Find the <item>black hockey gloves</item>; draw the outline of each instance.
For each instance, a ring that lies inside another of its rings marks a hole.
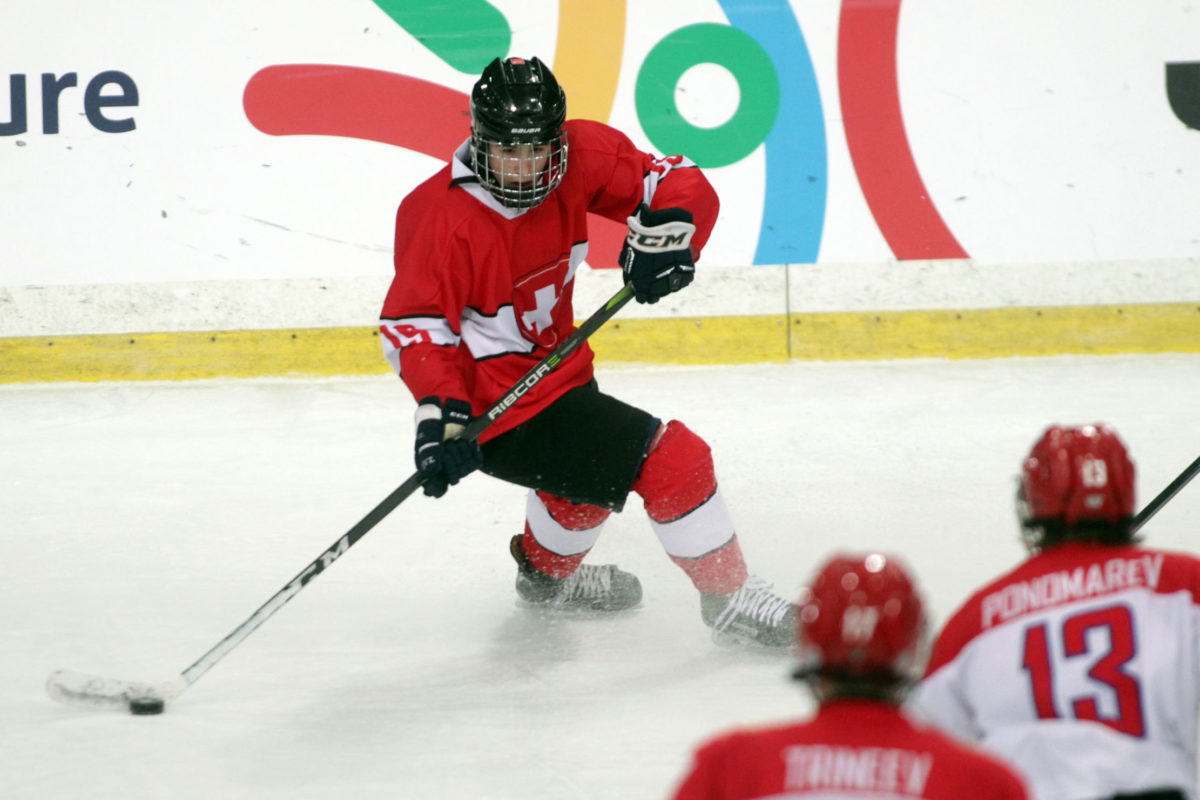
[[[471,412],[469,404],[462,400],[448,399],[443,403],[438,397],[426,397],[421,400],[416,411],[415,461],[418,470],[424,478],[423,490],[427,496],[440,497],[445,494],[448,488],[482,465],[483,458],[478,441],[458,438],[470,420]]]
[[[655,303],[661,298],[687,286],[694,278],[694,261],[690,246],[695,229],[692,214],[684,209],[675,207],[653,210],[643,203],[635,215],[627,218],[629,231],[620,255],[620,260],[625,281],[633,286],[638,303]]]

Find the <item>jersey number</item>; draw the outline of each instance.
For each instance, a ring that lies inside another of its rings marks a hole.
[[[1088,633],[1094,630],[1106,631],[1109,644],[1107,651],[1099,654],[1087,674],[1093,680],[1108,687],[1116,700],[1116,716],[1102,718],[1096,697],[1086,695],[1071,700],[1071,711],[1074,718],[1099,722],[1123,734],[1140,737],[1146,733],[1140,687],[1136,678],[1125,671],[1124,667],[1136,654],[1132,613],[1125,605],[1117,605],[1083,612],[1066,618],[1061,627],[1061,658],[1068,659],[1089,654]],[[1034,703],[1039,719],[1061,718],[1054,697],[1054,657],[1051,650],[1047,623],[1039,623],[1026,629],[1022,664],[1029,676]]]
[[[417,343],[431,343],[432,340],[428,331],[409,324],[396,324],[391,327],[402,337],[399,341],[393,340],[393,344],[398,348]],[[381,330],[386,334],[386,326],[381,326]]]

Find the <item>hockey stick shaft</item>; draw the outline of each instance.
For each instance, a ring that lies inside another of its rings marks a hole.
[[[1136,532],[1200,472],[1200,456],[1178,476],[1134,517],[1131,527],[1132,532]]]
[[[416,471],[332,545],[315,559],[240,625],[181,673],[188,685],[195,682],[279,609],[372,529],[423,484],[422,476]],[[632,286],[626,285],[586,320],[556,348],[531,369],[483,414],[473,419],[462,434],[465,438],[476,439],[542,379],[556,368],[634,296]]]

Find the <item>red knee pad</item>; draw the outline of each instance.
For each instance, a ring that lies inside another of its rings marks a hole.
[[[657,522],[667,522],[683,516],[701,505],[716,492],[717,484],[711,450],[706,442],[679,421],[672,420],[665,426],[642,466],[641,472],[631,488],[643,498],[646,513]]]
[[[586,530],[596,527],[605,521],[612,512],[607,509],[587,504],[577,504],[560,497],[539,491],[537,495],[546,508],[552,519],[564,528],[571,530]]]

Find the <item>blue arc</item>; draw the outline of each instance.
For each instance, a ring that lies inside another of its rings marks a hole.
[[[764,49],[774,64],[780,83],[780,104],[775,124],[765,141],[767,166],[762,222],[753,264],[815,263],[818,257],[827,202],[828,181],[825,124],[817,81],[808,48],[794,13],[786,0],[718,0],[731,25],[753,37]]]

